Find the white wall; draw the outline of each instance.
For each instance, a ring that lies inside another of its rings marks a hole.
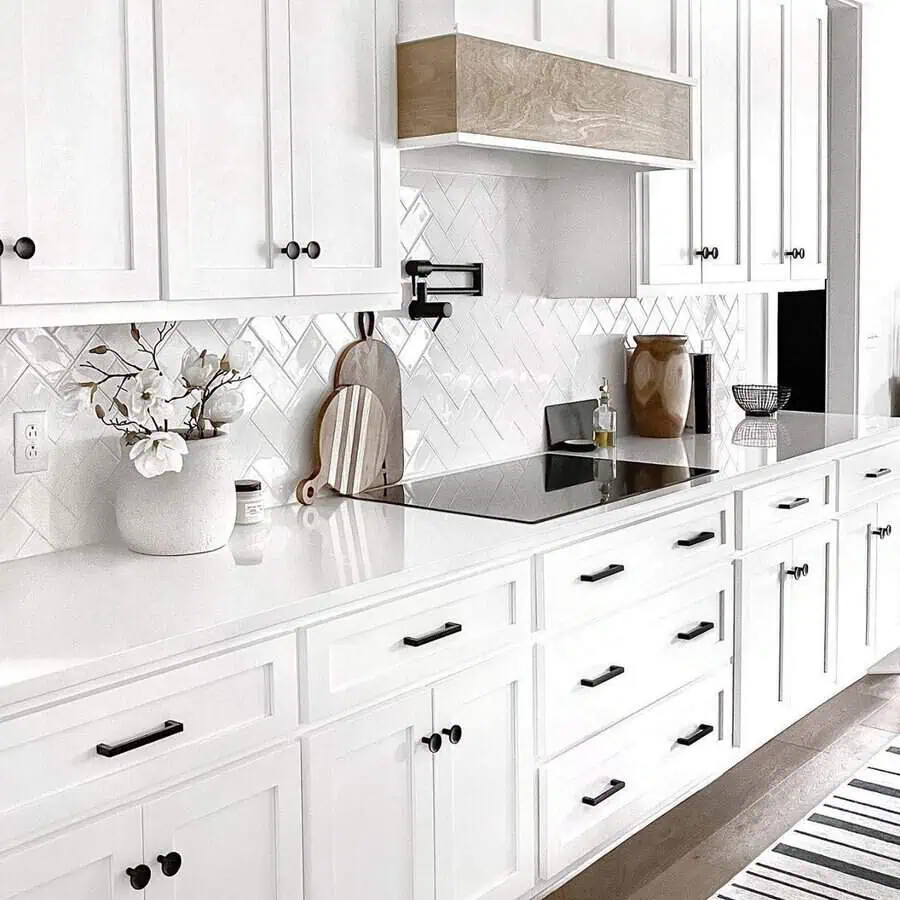
[[[608,300],[599,299],[551,300],[543,295],[544,262],[538,214],[547,182],[537,178],[459,175],[406,171],[402,191],[404,251],[443,262],[485,261],[487,297],[454,301],[457,313],[433,335],[428,324],[383,316],[379,333],[398,353],[403,379],[408,474],[415,476],[521,455],[542,449],[544,405],[594,396],[600,375],[608,374],[609,351],[600,335],[668,331],[688,334],[695,349],[705,336],[715,342],[721,438],[726,445],[734,424],[728,384],[741,376],[744,353],[743,302],[734,296]],[[59,388],[74,376],[86,350],[99,340],[124,350],[131,344],[127,326],[48,328],[0,332],[0,561],[100,540],[114,531],[111,503],[119,442],[89,413],[74,417],[59,400]],[[295,316],[183,323],[167,342],[164,359],[176,365],[188,345],[218,353],[236,336],[250,340],[258,352],[246,417],[234,430],[233,452],[236,473],[262,478],[273,504],[289,502],[297,481],[311,471],[313,423],[320,404],[329,390],[335,357],[354,336],[354,316]],[[14,409],[50,409],[51,471],[33,476],[13,475],[12,416]]]

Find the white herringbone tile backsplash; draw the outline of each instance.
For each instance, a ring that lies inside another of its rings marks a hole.
[[[543,408],[548,404],[595,396],[601,367],[601,335],[667,332],[687,334],[696,350],[704,337],[712,340],[716,351],[717,408],[723,446],[735,422],[727,387],[740,377],[743,364],[743,301],[736,296],[612,300],[604,299],[551,300],[544,297],[538,210],[546,183],[539,179],[453,175],[406,171],[402,191],[404,252],[442,262],[485,261],[486,297],[454,300],[455,314],[432,335],[429,325],[386,314],[379,320],[379,334],[397,352],[403,375],[407,475],[411,477],[508,458],[539,450],[543,442]],[[119,441],[90,413],[72,416],[60,401],[57,390],[75,375],[85,351],[97,341],[125,350],[130,342],[127,326],[27,329],[0,333],[0,561],[103,540],[115,531],[112,505]],[[329,390],[336,356],[354,337],[354,316],[323,315],[182,323],[167,341],[164,360],[175,368],[188,345],[218,353],[237,336],[250,341],[258,354],[248,392],[247,415],[233,430],[235,475],[256,475],[266,484],[273,506],[290,502],[297,479],[309,474],[312,463],[313,425],[320,403]],[[28,409],[49,409],[50,471],[32,476],[13,475],[13,412]]]

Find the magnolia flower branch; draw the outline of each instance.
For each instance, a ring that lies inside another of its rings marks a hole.
[[[111,371],[85,359],[81,367],[94,378],[90,381],[79,381],[65,387],[61,393],[79,406],[93,404],[97,391],[108,383],[115,385],[107,410],[100,402],[93,406],[95,415],[105,424],[123,434],[130,456],[139,472],[148,478],[169,472],[181,472],[183,457],[189,453],[187,441],[215,437],[223,425],[236,421],[243,414],[244,400],[241,385],[251,377],[246,373],[252,361],[253,349],[246,341],[235,341],[222,357],[203,351],[188,350],[184,353],[178,378],[168,379],[159,363],[160,350],[178,325],[174,322],[167,322],[156,329],[156,338],[152,345],[132,323],[130,333],[137,352],[149,357],[149,365],[143,368],[103,342],[87,351],[94,356],[111,356],[114,367],[121,366],[125,371]],[[181,422],[170,430],[169,421]],[[187,408],[178,406],[185,401],[192,402]]]

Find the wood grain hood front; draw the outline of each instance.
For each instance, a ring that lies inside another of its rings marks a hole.
[[[478,135],[496,139],[558,146],[548,152],[566,153],[565,147],[573,148],[572,155],[618,158],[632,154],[636,157],[670,159],[676,166],[692,162],[692,93],[695,89],[691,84],[469,35],[451,34],[398,45],[399,136],[405,145],[440,143],[438,136]]]

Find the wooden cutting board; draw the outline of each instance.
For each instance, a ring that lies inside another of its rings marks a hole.
[[[339,388],[325,401],[320,416],[318,430],[318,464],[315,472],[297,487],[297,499],[306,506],[312,504],[321,488],[328,486],[343,495],[352,495],[383,481],[385,456],[388,440],[387,422],[382,404],[375,393],[365,386],[355,384]]]
[[[385,458],[385,473],[384,484],[395,484],[402,480],[404,471],[402,391],[400,369],[396,356],[388,345],[381,341],[369,338],[350,345],[345,349],[337,362],[335,376],[335,387],[357,384],[365,386],[374,392],[381,402],[387,422],[387,448]]]

